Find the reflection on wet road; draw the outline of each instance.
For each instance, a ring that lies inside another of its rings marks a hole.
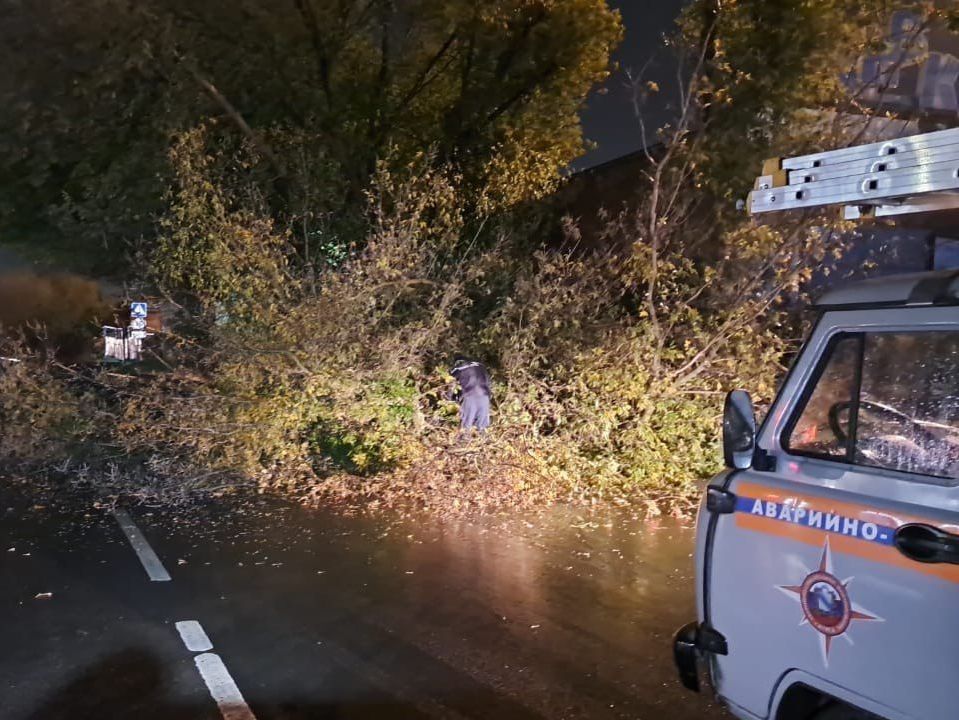
[[[0,692],[5,720],[93,717],[184,718],[666,718],[676,720],[726,717],[707,697],[686,693],[674,679],[669,641],[674,628],[693,617],[691,530],[676,521],[642,521],[620,510],[585,515],[561,508],[537,516],[439,522],[421,517],[350,518],[265,500],[237,501],[178,514],[132,507],[129,516],[172,580],[154,582],[127,537],[135,538],[108,513],[87,513],[71,502],[58,507],[35,507],[7,491],[0,496],[5,545],[0,560],[0,589],[7,651],[0,659]]]

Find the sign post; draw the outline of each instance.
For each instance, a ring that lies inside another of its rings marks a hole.
[[[142,350],[142,342],[148,335],[147,328],[148,306],[147,302],[137,301],[130,303],[130,322],[128,327],[103,326],[104,348],[104,361],[111,362],[139,361]]]

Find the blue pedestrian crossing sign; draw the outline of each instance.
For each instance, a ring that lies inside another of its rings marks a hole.
[[[145,302],[131,302],[130,311],[131,318],[143,318],[147,317],[148,311],[148,304]]]

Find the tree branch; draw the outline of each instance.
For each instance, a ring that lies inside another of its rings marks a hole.
[[[318,76],[328,109],[332,107],[333,95],[330,78],[330,60],[324,44],[318,20],[310,0],[294,0],[295,5],[301,16],[309,32],[316,57]]]
[[[271,147],[250,126],[242,115],[224,95],[190,63],[185,63],[186,68],[192,77],[200,86],[222,109],[230,119],[250,141],[261,155],[272,165],[281,181],[280,193],[288,197],[288,188],[289,176],[285,165],[273,151]]]
[[[395,111],[400,112],[404,111],[407,106],[432,80],[431,73],[438,63],[453,45],[457,37],[457,29],[454,29],[438,50],[430,58],[427,63],[397,105]]]
[[[195,80],[224,111],[227,115],[267,159],[279,170],[286,174],[281,163],[270,148],[249,125],[238,110],[233,105],[211,82],[204,77],[192,66],[188,66],[188,70]]]
[[[529,97],[538,86],[550,78],[559,68],[558,64],[552,62],[541,71],[535,75],[508,98],[490,112],[487,116],[481,128],[492,123],[500,116]]]

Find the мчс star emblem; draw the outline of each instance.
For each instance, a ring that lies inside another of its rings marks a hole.
[[[853,577],[840,581],[834,574],[829,541],[827,537],[823,550],[818,569],[808,570],[801,584],[795,585],[777,586],[778,589],[801,604],[803,615],[800,625],[810,624],[820,635],[820,645],[824,663],[828,668],[828,661],[832,640],[842,635],[851,645],[852,641],[845,633],[853,621],[883,621],[883,619],[869,612],[851,600],[847,589]]]

